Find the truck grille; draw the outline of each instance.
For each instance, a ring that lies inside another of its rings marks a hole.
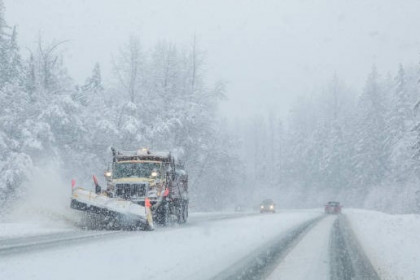
[[[126,199],[130,198],[143,197],[146,195],[146,184],[116,184],[115,187],[115,194],[117,197],[121,197]]]

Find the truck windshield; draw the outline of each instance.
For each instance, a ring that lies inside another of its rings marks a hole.
[[[124,178],[131,177],[150,177],[152,172],[155,171],[160,171],[161,164],[156,162],[134,162],[136,163],[128,162],[125,162],[121,163],[117,163],[114,165],[113,176],[114,179]]]

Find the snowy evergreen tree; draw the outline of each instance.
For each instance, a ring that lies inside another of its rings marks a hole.
[[[387,136],[386,123],[385,119],[386,113],[384,92],[381,86],[379,78],[375,67],[369,76],[363,93],[359,102],[360,113],[357,125],[358,130],[357,135],[356,152],[353,163],[357,176],[354,181],[362,186],[368,186],[382,181],[387,170],[387,160],[388,155],[385,149]]]
[[[412,147],[414,143],[414,135],[412,131],[412,128],[414,124],[414,116],[410,99],[410,94],[407,76],[402,65],[400,65],[398,73],[394,80],[395,84],[393,88],[394,92],[392,98],[389,121],[389,145],[391,150],[390,161],[390,172],[393,178],[398,182],[403,182],[409,180],[413,174],[413,167],[414,162],[412,156]]]
[[[19,53],[19,49],[17,43],[17,32],[15,27],[11,28],[7,25],[4,16],[4,7],[2,2],[0,2],[0,89],[7,84],[5,83],[16,83],[20,81],[21,67],[21,58]]]
[[[114,71],[117,79],[121,88],[121,95],[126,95],[127,93],[130,102],[133,103],[139,102],[139,98],[144,93],[139,91],[144,81],[144,75],[143,70],[145,62],[144,60],[144,56],[142,52],[140,42],[138,38],[132,36],[129,40],[128,44],[121,48],[119,54],[117,58],[114,62]]]

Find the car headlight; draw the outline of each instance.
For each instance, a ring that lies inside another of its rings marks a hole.
[[[270,209],[274,209],[274,205],[270,205]]]
[[[261,205],[260,208],[263,209],[264,207],[265,206]]]

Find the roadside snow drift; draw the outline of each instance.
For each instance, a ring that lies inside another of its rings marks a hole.
[[[392,215],[374,211],[354,210],[347,210],[346,213],[350,221],[352,227],[362,247],[381,278],[385,280],[402,279],[420,279],[420,216],[412,214],[408,215]]]

